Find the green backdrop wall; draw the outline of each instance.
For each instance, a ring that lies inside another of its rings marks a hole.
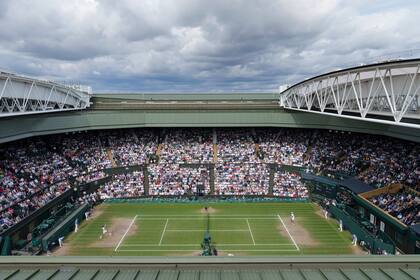
[[[117,99],[116,94],[109,98],[93,98],[92,110],[78,111],[21,116],[12,118],[0,118],[0,143],[11,141],[31,136],[85,130],[122,128],[137,127],[229,127],[238,126],[261,127],[285,127],[320,128],[368,133],[384,135],[420,142],[420,130],[400,127],[350,119],[344,119],[333,116],[328,116],[303,112],[287,111],[277,107],[275,98],[271,95],[263,95],[259,102],[265,102],[270,109],[250,109],[249,104],[243,108],[237,107],[230,109],[222,109],[218,108],[199,110],[194,108],[194,104],[188,109],[136,109],[110,109],[100,109],[101,102],[105,101],[111,102],[125,100],[124,98]],[[256,99],[255,95],[246,96],[242,95],[236,95],[236,102]],[[151,96],[132,95],[144,101]],[[170,98],[170,95],[161,95],[161,103],[163,98]],[[179,96],[174,96],[178,100],[182,100]],[[127,99],[129,96],[121,95]],[[223,100],[227,98],[219,96]]]

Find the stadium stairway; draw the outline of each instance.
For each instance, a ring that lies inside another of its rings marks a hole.
[[[163,145],[162,143],[159,143],[156,151],[156,154],[159,162],[160,159],[161,151],[162,151]]]
[[[137,135],[134,130],[131,130],[131,132],[137,144],[138,142],[139,144],[139,140]]]
[[[255,143],[255,157],[257,161],[258,161],[260,149],[260,147],[259,143]]]
[[[218,159],[218,154],[217,137],[217,132],[215,128],[213,128],[213,135],[212,139],[213,143],[213,163],[216,164]]]
[[[303,155],[303,159],[306,160],[311,157],[310,156],[310,155],[312,151],[312,145],[309,144],[307,150]]]
[[[213,195],[215,194],[215,164],[210,164],[209,167],[209,180],[210,190],[210,194]]]
[[[117,165],[113,157],[113,154],[111,149],[108,149],[107,152],[108,157],[111,162],[113,168],[117,167]]]
[[[213,144],[217,144],[217,132],[215,128],[213,128],[212,133],[212,138]]]
[[[145,196],[148,196],[149,194],[149,178],[148,165],[146,164],[144,165],[143,166],[143,183]]]
[[[213,146],[213,163],[216,164],[218,160],[218,147],[216,143],[214,143]]]
[[[269,186],[268,195],[273,195],[274,177],[275,173],[277,169],[277,164],[273,163],[269,163],[271,164],[268,164],[269,168]]]

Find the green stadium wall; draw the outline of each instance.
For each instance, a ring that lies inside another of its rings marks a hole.
[[[355,120],[302,112],[291,112],[280,109],[265,109],[257,110],[245,109],[223,110],[147,110],[91,110],[21,116],[12,118],[0,118],[0,143],[7,142],[33,136],[77,131],[122,128],[145,127],[284,127],[307,128],[317,128],[348,131],[384,135],[413,141],[420,142],[420,130]]]

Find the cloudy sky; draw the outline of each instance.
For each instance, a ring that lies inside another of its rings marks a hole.
[[[418,20],[420,16],[420,1],[414,0],[189,0],[0,0],[0,69],[31,76],[59,81],[78,82],[91,85],[95,92],[256,92],[274,92],[280,85],[293,83],[316,74],[386,57],[411,57],[420,55],[420,30]]]

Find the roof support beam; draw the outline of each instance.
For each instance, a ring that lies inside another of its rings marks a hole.
[[[2,72],[0,72],[0,118],[5,117],[50,112],[54,112],[84,109],[90,106],[91,89],[89,88],[85,91],[80,90],[80,87],[62,85],[52,82],[33,79]]]
[[[350,117],[368,121],[385,122],[389,124],[415,127],[420,129],[420,107],[419,103],[420,95],[420,60],[411,60],[384,64],[385,65],[370,65],[329,73],[304,81],[293,86],[280,93],[280,103],[285,108],[303,110],[308,112],[333,114],[340,117]],[[392,119],[384,120],[383,115]],[[356,112],[360,116],[353,116]],[[336,113],[329,112],[334,110]]]

